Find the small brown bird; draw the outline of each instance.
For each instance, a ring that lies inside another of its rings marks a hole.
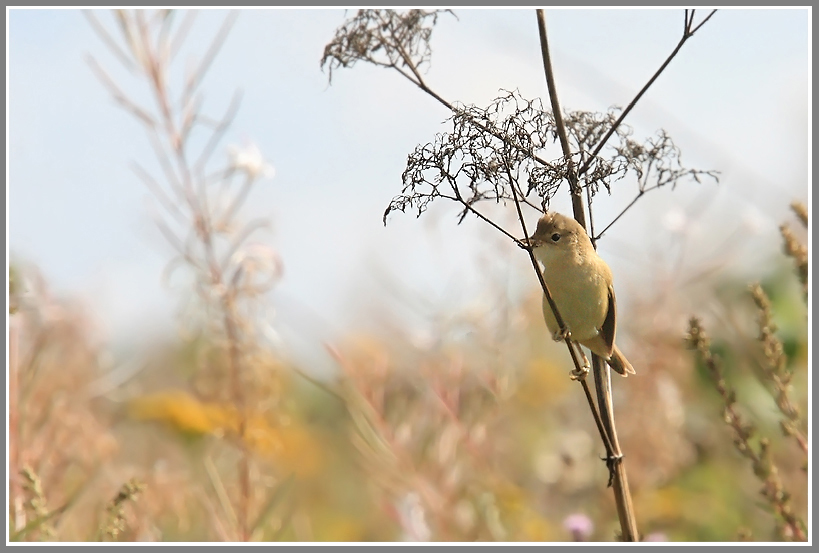
[[[542,264],[544,280],[572,339],[606,360],[613,370],[624,376],[635,374],[635,370],[614,343],[616,328],[616,304],[611,270],[595,250],[584,228],[573,219],[555,212],[547,212],[539,219],[536,231],[529,239],[536,259]],[[543,312],[546,324],[556,340],[563,339],[552,309],[544,295]]]

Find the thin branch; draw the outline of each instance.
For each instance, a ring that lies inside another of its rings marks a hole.
[[[519,151],[530,154],[532,159],[545,167],[552,167],[552,164],[530,152],[517,144],[501,132],[491,127],[485,125],[469,116],[451,103],[446,100],[425,84],[412,60],[401,51],[403,60],[417,78],[413,78],[396,65],[389,66],[396,70],[408,80],[417,86],[423,91],[435,99],[455,115],[464,115],[471,124],[514,147]]]
[[[198,266],[192,262],[192,258],[189,253],[189,249],[185,244],[171,229],[161,218],[157,218],[156,223],[160,230],[160,231],[165,237],[173,248],[190,263],[195,266]]]
[[[702,23],[692,30],[687,10],[686,9],[684,31],[682,37],[672,52],[660,67],[632,100],[618,118],[606,134],[600,141],[594,149],[586,163],[582,166],[578,172],[579,175],[583,175],[588,169],[592,161],[599,153],[626,117],[650,87],[663,72],[678,53],[687,40],[712,17],[717,10],[713,10],[703,21]],[[693,20],[693,11],[691,17]]]
[[[217,33],[203,59],[199,66],[189,78],[182,97],[183,99],[191,97],[199,85],[214,59],[224,43],[231,28],[235,22],[239,14],[239,10],[233,10],[227,17]]]
[[[170,62],[170,37],[173,21],[173,10],[164,10],[157,13],[157,17],[161,18],[157,40],[157,44],[160,49],[160,57],[162,67],[167,67]]]
[[[217,122],[213,131],[208,141],[194,163],[194,174],[202,175],[206,164],[215,149],[223,138],[226,131],[232,123],[238,111],[242,96],[241,90],[237,90],[234,94],[224,116]]]
[[[544,69],[546,78],[550,101],[557,131],[564,157],[566,160],[574,217],[583,228],[587,228],[582,200],[581,190],[578,184],[578,179],[575,170],[568,138],[559,103],[549,50],[546,30],[544,10],[536,9]]]
[[[339,392],[310,375],[296,365],[292,365],[290,368],[298,375],[308,382],[315,386],[329,395],[339,400],[343,404],[347,403],[345,397]]]
[[[221,228],[229,224],[230,220],[236,215],[236,213],[246,199],[249,192],[255,180],[249,175],[247,175],[241,189],[236,193],[230,205],[226,208],[224,213],[216,225],[216,228]]]
[[[183,143],[187,142],[194,127],[199,120],[200,110],[203,100],[202,96],[197,94],[181,107],[182,117],[180,136],[180,141]]]
[[[706,16],[702,22],[690,31],[690,35],[692,35],[702,27],[717,11],[715,8],[708,16]],[[691,22],[693,22],[694,14],[696,10],[691,10]]]
[[[455,196],[440,195],[441,197],[459,202],[464,205],[465,209],[472,213],[517,243],[520,244],[520,241],[507,231],[497,224],[476,210],[472,205],[465,201],[461,195],[460,191],[455,183],[450,183],[450,184]]]
[[[188,10],[186,13],[184,18],[171,42],[168,62],[170,63],[179,51],[198,13],[198,10]]]
[[[138,68],[125,52],[121,48],[106,30],[93,14],[92,10],[84,9],[82,12],[95,32],[120,62],[129,70],[133,72],[137,72]]]
[[[614,423],[613,404],[610,383],[610,370],[607,364],[593,353],[593,369],[599,409],[604,429],[597,423],[607,451],[607,463],[610,473],[609,483],[613,485],[614,494],[623,540],[632,542],[638,541],[639,537],[630,492]],[[542,51],[550,98],[555,114],[555,123],[568,166],[572,200],[576,220],[586,229],[584,209],[581,195],[577,187],[577,177],[574,172],[565,126],[561,116],[548,49],[548,42],[543,9],[537,11]]]
[[[175,218],[177,222],[184,224],[187,220],[177,205],[165,192],[159,184],[142,166],[137,163],[132,163],[132,169],[137,176],[155,196],[170,215]]]
[[[136,118],[140,120],[148,127],[154,127],[157,123],[149,114],[146,110],[138,105],[129,98],[120,90],[109,76],[92,56],[86,56],[86,59],[93,72],[113,97],[115,101],[119,103],[121,107],[132,113]]]
[[[153,149],[160,166],[171,189],[176,193],[180,200],[188,204],[189,208],[195,212],[197,204],[193,196],[191,191],[187,189],[176,174],[175,170],[161,142],[161,138],[154,128],[150,128],[148,134],[150,143]]]

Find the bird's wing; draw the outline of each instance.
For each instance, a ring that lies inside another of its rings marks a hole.
[[[608,287],[608,310],[600,331],[600,336],[603,338],[609,357],[613,350],[614,346],[616,326],[616,302],[613,288],[610,284]]]

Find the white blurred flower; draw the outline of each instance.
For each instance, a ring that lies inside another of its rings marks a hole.
[[[689,223],[686,213],[682,209],[674,207],[663,216],[663,224],[666,229],[672,233],[679,234],[683,233]]]
[[[265,160],[256,144],[252,142],[247,142],[244,147],[240,147],[233,145],[228,146],[228,153],[231,169],[235,171],[242,171],[246,172],[250,179],[254,179],[260,176],[271,180],[275,175],[275,168]]]
[[[425,542],[431,540],[431,531],[426,521],[425,512],[419,495],[414,492],[409,492],[401,499],[396,506],[401,526],[404,530],[403,541],[416,541]]]
[[[753,205],[749,205],[743,210],[741,218],[742,225],[746,231],[752,235],[760,235],[770,224],[770,218],[763,213],[763,212]]]

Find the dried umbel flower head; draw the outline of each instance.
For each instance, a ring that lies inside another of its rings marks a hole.
[[[343,67],[351,67],[358,61],[365,61],[379,66],[392,68],[417,74],[418,69],[429,62],[431,55],[430,38],[439,16],[442,12],[453,13],[448,10],[428,10],[414,9],[405,11],[379,9],[381,10],[359,10],[356,16],[337,29],[336,34],[331,42],[326,45],[321,62],[321,68],[328,67],[330,81],[334,70]]]
[[[579,177],[579,184],[593,196],[603,187],[610,193],[612,183],[630,176],[637,180],[638,198],[647,192],[666,186],[674,187],[681,179],[690,178],[698,182],[704,176],[717,180],[717,172],[687,168],[681,164],[679,149],[663,129],[641,143],[631,138],[632,130],[623,124],[614,132],[617,139],[607,150],[607,155],[592,158],[578,153],[568,158],[549,151],[548,146],[557,144],[558,136],[553,114],[545,110],[540,99],[528,100],[515,91],[504,91],[486,108],[459,105],[451,119],[451,131],[437,134],[433,142],[417,146],[410,155],[404,172],[402,193],[391,201],[384,215],[384,222],[392,211],[416,210],[419,217],[434,199],[443,198],[463,204],[460,222],[481,202],[507,203],[518,200],[544,211],[560,188],[569,181],[570,167],[583,163],[584,172]],[[601,134],[615,121],[618,110],[613,109],[605,114],[581,111],[566,112],[565,119],[571,143],[577,152],[591,150]],[[533,192],[536,198],[529,203]]]

